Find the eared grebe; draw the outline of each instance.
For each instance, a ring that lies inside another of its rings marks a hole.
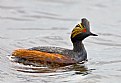
[[[18,61],[18,62],[22,62],[23,60],[24,64],[26,61],[28,65],[28,62],[32,62],[42,64],[51,64],[66,65],[78,63],[83,62],[87,60],[87,53],[84,46],[82,42],[86,37],[91,36],[97,36],[97,35],[90,32],[90,26],[89,21],[85,18],[83,18],[81,23],[77,24],[73,30],[71,34],[71,40],[73,44],[73,49],[71,50],[72,49],[68,49],[57,47],[35,47],[28,49],[21,49],[15,50],[12,54],[12,56],[16,56],[14,57],[19,58]]]

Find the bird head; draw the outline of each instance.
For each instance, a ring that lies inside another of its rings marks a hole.
[[[90,26],[89,21],[85,18],[84,18],[80,21],[83,21],[81,23],[77,24],[73,30],[72,29],[71,38],[72,42],[81,41],[87,37],[90,36],[98,36],[98,35],[91,32],[90,30]]]

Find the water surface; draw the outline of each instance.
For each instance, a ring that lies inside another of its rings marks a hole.
[[[121,28],[120,30],[121,22],[121,1],[119,0],[115,1],[111,0],[1,0],[0,3],[0,64],[1,62],[0,71],[0,83],[56,83],[119,83],[121,80],[121,66],[120,68],[121,62]],[[84,43],[88,53],[88,60],[89,60],[86,64],[82,65],[66,66],[67,67],[57,68],[36,67],[24,65],[13,62],[10,60],[8,55],[10,55],[14,49],[23,48],[28,48],[38,46],[57,46],[72,49],[72,44],[70,40],[70,33],[73,28],[84,16],[91,22],[91,30],[99,35],[98,37],[90,37],[85,40]]]

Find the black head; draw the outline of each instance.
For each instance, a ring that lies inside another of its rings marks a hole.
[[[90,36],[98,36],[98,35],[90,32],[90,26],[89,21],[85,18],[83,18],[81,23],[77,24],[76,26],[73,30],[71,34],[71,38],[72,42],[81,41],[87,37]]]

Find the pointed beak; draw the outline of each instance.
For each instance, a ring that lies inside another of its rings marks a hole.
[[[91,33],[90,32],[90,36],[99,36],[97,34]]]

